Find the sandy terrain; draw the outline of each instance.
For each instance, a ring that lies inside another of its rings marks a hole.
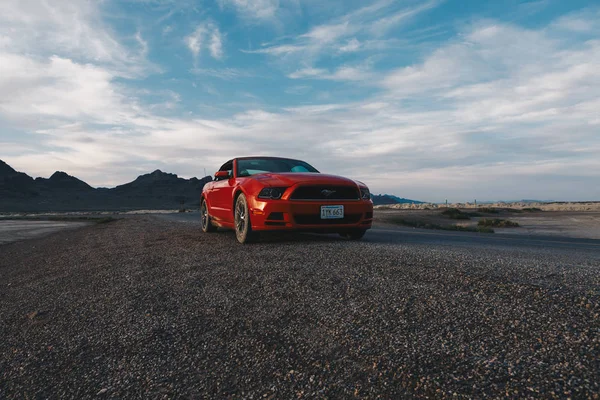
[[[509,208],[517,210],[521,210],[525,208],[538,208],[543,211],[600,211],[600,201],[589,201],[587,202],[565,202],[543,203],[532,202],[500,203],[481,204],[471,203],[432,203],[414,204],[410,203],[402,204],[394,204],[382,206],[377,206],[374,208],[387,208],[405,210],[426,210],[451,207],[456,208],[476,209],[484,207],[499,208]]]
[[[520,224],[521,228],[511,229],[496,229],[496,233],[505,233],[507,232],[519,234],[560,236],[593,239],[600,239],[600,211],[596,212],[566,211],[546,211],[544,212],[521,214],[509,217],[511,220]]]
[[[511,203],[497,202],[499,203],[487,204],[463,203],[434,203],[412,204],[400,204],[380,206],[376,206],[376,208],[407,209],[419,209],[423,210],[445,208],[449,207],[463,209],[477,209],[482,207],[501,208],[507,208],[521,210],[525,208],[538,208],[544,211],[596,211],[600,212],[600,202],[555,202],[549,203],[543,202],[517,202]]]
[[[506,219],[517,223],[521,226],[517,228],[494,228],[495,234],[502,234],[506,233],[527,235],[550,236],[592,239],[600,239],[600,211],[550,211],[522,212],[507,210],[502,210],[495,214],[482,213],[482,217],[474,217],[469,220],[453,220],[441,215],[442,210],[438,209],[425,210],[421,209],[409,209],[395,208],[391,209],[377,208],[375,212],[375,221],[381,223],[389,223],[397,217],[409,221],[422,221],[428,223],[443,225],[449,225],[453,224],[470,227],[475,227],[481,218],[495,218]],[[466,208],[461,208],[467,212],[478,212],[478,209]]]

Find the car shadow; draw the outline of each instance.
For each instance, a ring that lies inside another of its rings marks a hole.
[[[257,239],[254,243],[258,244],[265,243],[322,243],[343,242],[348,241],[336,234],[322,234],[302,232],[295,232],[273,231],[271,232],[260,232]],[[235,232],[231,230],[218,229],[217,233],[220,235],[226,236],[231,238],[231,240],[236,241]]]

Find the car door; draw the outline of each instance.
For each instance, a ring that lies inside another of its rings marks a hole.
[[[210,207],[211,217],[218,221],[229,222],[233,222],[232,204],[233,200],[233,194],[236,182],[233,171],[233,159],[224,164],[218,171],[229,171],[229,177],[217,180],[218,181],[213,182],[210,195]]]

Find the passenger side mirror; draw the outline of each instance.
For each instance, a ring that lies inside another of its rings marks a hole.
[[[217,171],[215,174],[215,178],[216,180],[223,179],[228,179],[229,177],[229,172],[227,171]]]

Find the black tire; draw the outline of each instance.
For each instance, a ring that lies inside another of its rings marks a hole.
[[[366,232],[366,230],[362,229],[355,229],[357,230],[353,230],[345,232],[339,233],[341,234],[339,235],[348,240],[358,240],[362,239]]]
[[[218,229],[212,224],[212,220],[208,212],[208,208],[206,204],[206,202],[203,198],[200,209],[201,219],[201,228],[204,233],[211,233],[216,231]]]
[[[236,237],[239,243],[245,244],[250,243],[256,239],[256,233],[252,232],[251,224],[247,202],[245,195],[242,193],[237,197],[234,209],[234,228],[236,233]]]

